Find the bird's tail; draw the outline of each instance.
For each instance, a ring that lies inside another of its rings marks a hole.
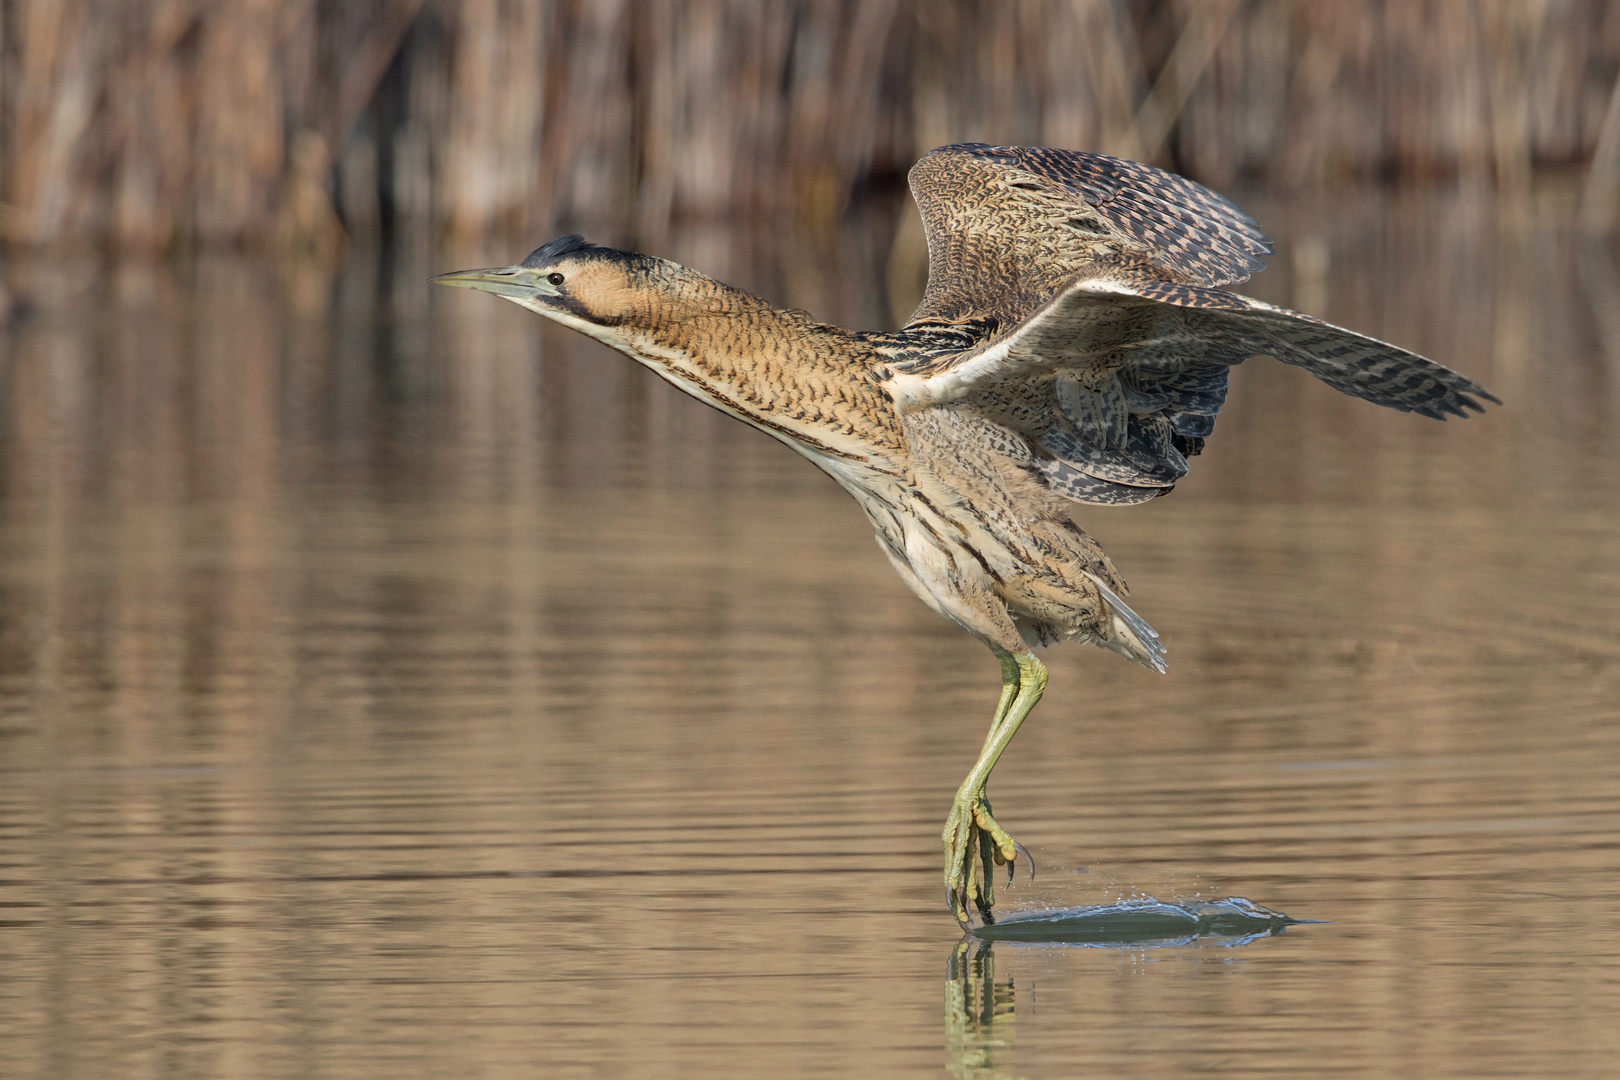
[[[1130,608],[1100,577],[1088,571],[1084,571],[1098,589],[1109,617],[1105,627],[1096,638],[1096,644],[1114,651],[1139,664],[1161,673],[1166,671],[1165,650],[1156,631]]]

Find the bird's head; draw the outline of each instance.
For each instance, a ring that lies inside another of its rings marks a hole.
[[[486,291],[598,338],[612,337],[612,329],[633,321],[647,306],[649,264],[655,261],[643,256],[590,244],[579,235],[569,235],[544,244],[515,266],[460,271],[437,276],[431,280],[442,285]]]

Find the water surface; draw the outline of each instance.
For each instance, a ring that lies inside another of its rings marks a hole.
[[[998,687],[993,658],[924,608],[893,576],[854,503],[799,458],[586,341],[486,297],[426,289],[429,272],[510,259],[538,242],[327,270],[230,256],[165,267],[37,260],[5,268],[14,314],[0,344],[0,1073],[37,1077],[848,1076],[1072,1077],[1081,1075],[1608,1076],[1620,1051],[1620,709],[1620,342],[1604,324],[1616,249],[1576,243],[1556,192],[1522,207],[1439,196],[1254,206],[1280,243],[1278,260],[1248,290],[1427,352],[1480,378],[1509,404],[1481,419],[1440,424],[1372,409],[1261,360],[1241,369],[1214,440],[1175,495],[1144,507],[1082,511],[1172,651],[1162,678],[1093,648],[1053,652],[1051,689],[994,774],[997,815],[1038,857],[1041,875],[1002,892],[1008,912],[1159,901],[1195,906],[1235,895],[1309,922],[1281,933],[1081,944],[963,941],[942,906],[938,834],[950,796],[977,751]],[[831,240],[714,229],[671,237],[661,250],[823,318],[877,327],[914,273],[890,259],[882,221],[857,220]]]

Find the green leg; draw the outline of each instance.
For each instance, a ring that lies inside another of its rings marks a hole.
[[[985,922],[992,921],[993,893],[993,864],[1009,863],[1016,859],[1015,841],[994,821],[985,791],[990,772],[1024,720],[1041,697],[1048,678],[1045,666],[1031,653],[1013,654],[997,649],[1003,675],[1003,691],[980,756],[957,793],[942,835],[945,860],[945,880],[951,912],[964,927],[969,924],[968,900],[970,893]]]

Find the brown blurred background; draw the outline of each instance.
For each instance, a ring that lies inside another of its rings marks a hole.
[[[1258,183],[1287,192],[1346,180],[1453,181],[1519,191],[1539,172],[1587,167],[1605,191],[1620,168],[1620,6],[1606,0],[1397,0],[1353,4],[1308,0],[707,0],[226,0],[13,0],[0,6],[0,236],[14,245],[105,244],[148,252],[193,245],[288,245],[333,253],[346,238],[476,236],[498,227],[542,236],[575,225],[657,238],[675,221],[794,211],[813,222],[833,217],[864,192],[897,190],[910,163],[929,147],[958,139],[1053,145],[1117,153],[1175,168],[1219,188]]]

